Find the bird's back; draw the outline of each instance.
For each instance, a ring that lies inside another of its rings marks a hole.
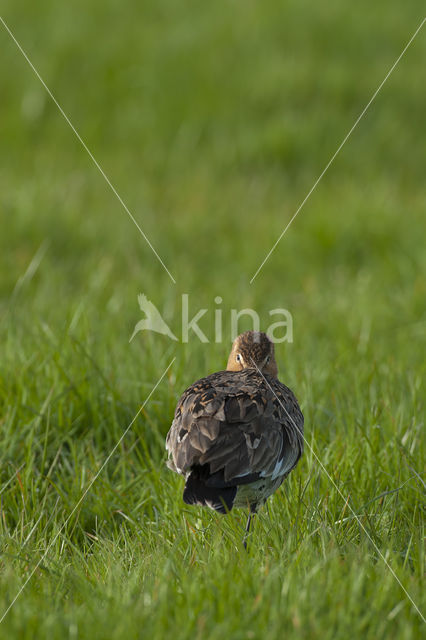
[[[166,440],[170,468],[186,477],[184,500],[190,504],[203,504],[223,513],[235,506],[247,506],[254,508],[274,492],[297,463],[303,451],[303,417],[296,399],[291,390],[273,377],[264,375],[252,368],[239,371],[220,371],[197,381],[184,392],[177,406],[173,422]]]

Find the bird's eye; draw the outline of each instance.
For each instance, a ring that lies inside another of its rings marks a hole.
[[[241,363],[242,361],[242,359],[241,354],[237,354],[236,357],[236,361]]]
[[[265,364],[268,364],[270,360],[270,356],[267,356],[266,361],[265,359]]]

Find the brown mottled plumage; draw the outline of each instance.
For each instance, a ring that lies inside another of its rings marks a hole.
[[[169,455],[168,467],[186,477],[183,499],[186,503],[203,505],[225,514],[234,507],[248,507],[251,514],[276,490],[297,463],[303,452],[303,416],[293,392],[277,379],[277,367],[274,355],[274,345],[264,333],[248,331],[238,336],[233,344],[226,371],[219,371],[197,381],[184,392],[178,403],[173,421],[165,442]]]

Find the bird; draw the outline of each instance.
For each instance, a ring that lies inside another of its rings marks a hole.
[[[140,309],[145,313],[146,317],[138,322],[135,326],[133,333],[129,340],[129,344],[138,332],[146,330],[154,331],[155,332],[166,335],[173,340],[177,341],[178,339],[172,332],[153,303],[143,294],[138,294],[138,301]]]
[[[234,508],[248,508],[249,513],[243,541],[246,549],[252,517],[281,484],[297,464],[303,453],[304,435],[304,418],[294,393],[278,379],[278,369],[274,352],[274,343],[265,333],[258,331],[247,331],[235,337],[225,370],[216,372],[196,381],[184,391],[177,404],[173,421],[166,438],[167,464],[171,470],[186,477],[182,500],[189,505],[202,505],[225,515]]]

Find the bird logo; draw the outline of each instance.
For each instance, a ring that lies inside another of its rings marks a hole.
[[[153,331],[167,336],[173,340],[177,341],[178,340],[162,317],[155,305],[143,294],[138,294],[138,301],[140,309],[145,313],[146,317],[138,322],[135,326],[134,331],[129,341],[130,343],[138,332],[146,330]]]

